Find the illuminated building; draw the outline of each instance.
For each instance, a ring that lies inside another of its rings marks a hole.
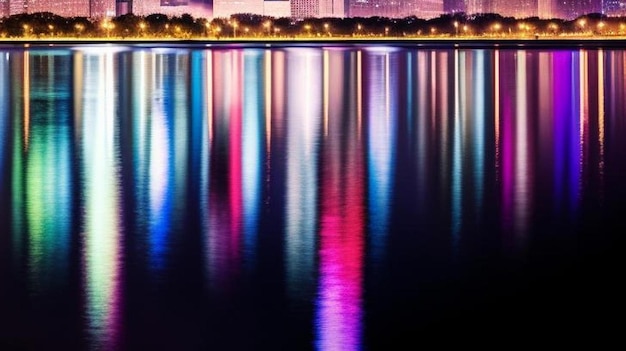
[[[415,16],[421,18],[431,18],[439,16],[444,11],[444,4],[443,0],[426,0],[422,1],[414,0],[349,0],[349,7],[347,15],[350,17],[365,17],[378,16],[394,18],[398,18],[411,16]]]
[[[88,2],[89,6],[88,16],[92,18],[113,17],[116,15],[115,8],[116,10],[116,5],[115,0],[91,0]],[[55,4],[53,5],[51,4],[47,6],[47,11],[50,11],[51,9],[72,8],[72,5],[64,6],[59,6],[59,4],[52,0],[47,0]],[[54,12],[63,16],[67,16],[60,13]]]
[[[264,14],[267,15],[272,16],[276,18],[285,17],[291,17],[291,1],[287,0],[265,0],[264,3]]]
[[[324,0],[291,0],[291,16],[300,19],[312,17],[346,17],[348,10],[347,5],[348,4],[342,1]]]
[[[582,15],[593,13],[600,13],[602,10],[602,2],[595,0],[565,0],[557,2],[556,11],[556,16],[560,18],[573,19]]]
[[[5,17],[9,16],[10,12],[10,4],[9,0],[0,0],[0,17]]]
[[[604,0],[602,4],[602,13],[611,16],[621,16],[626,15],[626,0]]]
[[[238,0],[214,0],[213,5],[213,17],[223,17],[227,18],[234,14],[245,13],[261,15],[264,15],[264,0],[248,0],[244,1]]]
[[[117,0],[116,3],[116,16],[119,16],[132,13],[132,0]]]
[[[24,13],[47,12],[52,12],[60,16],[69,17],[81,16],[85,17],[90,15],[90,4],[89,0],[41,0],[37,1],[29,0],[5,0],[8,4],[2,3],[2,11],[4,15],[4,9],[8,8],[8,15],[11,15]],[[114,5],[114,0],[110,0],[113,5]],[[100,0],[97,2],[104,2],[104,0]]]
[[[496,13],[506,17],[514,17],[519,19],[531,17],[550,18],[560,17],[558,9],[560,5],[558,1],[554,0],[524,0],[513,2],[506,0],[468,0],[466,3],[466,13],[471,14],[492,13]]]

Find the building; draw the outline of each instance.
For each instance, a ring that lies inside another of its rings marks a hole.
[[[264,15],[265,11],[264,6],[264,0],[214,0],[213,5],[213,16],[221,18],[227,18],[234,14],[245,13],[261,15]]]
[[[285,17],[291,17],[291,2],[288,0],[265,0],[264,3],[264,15],[270,15],[276,18]]]
[[[562,0],[557,2],[556,9],[557,15],[556,17],[567,19],[573,19],[578,17],[584,15],[592,13],[601,13],[603,4],[600,0]]]
[[[251,14],[276,17],[291,17],[292,11],[292,6],[293,2],[288,0],[213,0],[213,17],[220,18],[227,18],[235,14]]]
[[[421,18],[432,18],[441,15],[444,11],[444,4],[443,0],[350,0],[347,16],[352,17],[367,17],[378,16],[392,18],[402,18],[410,16],[415,16]]]
[[[516,1],[504,0],[467,0],[466,5],[466,12],[469,14],[475,14],[494,13],[499,14],[505,17],[526,18],[532,17],[549,18],[557,17],[558,14],[556,10],[558,4],[558,0],[520,0]]]
[[[310,18],[311,17],[346,17],[348,12],[349,0],[341,0],[337,1],[333,0],[291,0],[291,16],[298,19]]]
[[[116,16],[116,0],[89,0],[88,2],[89,6],[88,17],[95,18],[112,17]],[[63,16],[68,16],[56,11],[57,7],[61,11],[61,6],[59,6],[57,0],[46,0],[52,3],[57,3],[53,7],[51,3],[47,8],[49,12],[50,11]],[[74,2],[80,1],[84,3],[88,1],[82,0],[74,0]],[[55,11],[50,10],[55,8]]]

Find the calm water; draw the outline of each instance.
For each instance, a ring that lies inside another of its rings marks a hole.
[[[598,341],[609,340],[621,324],[612,322],[623,297],[621,243],[626,203],[626,50],[494,50],[398,49],[382,47],[249,49],[233,48],[165,49],[89,46],[64,49],[0,49],[0,349],[207,349],[334,350],[389,349],[404,341],[416,349],[431,343],[492,343],[502,338],[506,345],[546,338],[561,343],[587,337]]]

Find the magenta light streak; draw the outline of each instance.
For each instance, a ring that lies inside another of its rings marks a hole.
[[[243,214],[242,173],[242,98],[243,93],[242,88],[242,73],[243,69],[242,58],[243,52],[237,49],[233,54],[230,76],[231,84],[231,89],[229,113],[230,118],[229,133],[229,193],[231,222],[230,223],[230,246],[233,259],[238,262],[239,260],[239,246],[242,227]]]
[[[501,175],[500,179],[502,186],[501,197],[502,195],[502,216],[505,228],[511,228],[513,221],[513,206],[514,166],[515,162],[514,147],[514,117],[515,104],[514,100],[515,83],[514,78],[515,58],[513,52],[502,52],[500,56],[501,61],[494,64],[500,65],[500,86],[495,89],[511,93],[501,94],[500,109],[501,113],[500,124],[500,158],[499,162]]]
[[[237,50],[215,52],[212,59],[213,95],[214,117],[212,121],[213,136],[210,148],[213,153],[211,159],[209,181],[209,227],[207,231],[207,258],[209,279],[211,288],[223,292],[227,292],[235,278],[233,274],[239,270],[240,243],[242,228],[243,211],[242,196],[242,138],[241,134],[242,130],[242,52]]]
[[[362,180],[364,176],[364,162],[360,145],[354,141],[348,145],[357,145],[346,151],[346,155],[340,155],[341,131],[335,135],[330,134],[329,146],[324,155],[324,164],[322,172],[322,193],[320,207],[319,289],[316,320],[317,334],[317,350],[359,350],[361,345],[362,295],[362,275],[364,234],[364,185]],[[349,131],[349,135],[356,138],[354,131]]]

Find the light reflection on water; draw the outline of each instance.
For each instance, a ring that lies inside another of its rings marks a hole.
[[[12,264],[0,270],[1,279],[27,272],[13,291],[17,297],[24,290],[33,306],[22,319],[34,319],[61,308],[50,305],[52,297],[79,318],[64,317],[79,328],[67,328],[59,339],[77,339],[88,348],[115,349],[137,346],[166,330],[154,342],[166,345],[182,338],[198,348],[228,340],[236,345],[260,344],[286,327],[297,330],[296,344],[319,349],[359,349],[378,340],[364,330],[376,330],[377,315],[401,289],[412,292],[424,271],[424,262],[431,262],[433,274],[452,280],[444,263],[495,256],[524,261],[536,253],[542,235],[580,222],[585,209],[590,217],[620,202],[618,195],[607,192],[609,186],[621,189],[624,121],[624,55],[623,51],[453,50],[378,49],[326,48],[175,50],[10,50],[0,56],[0,99],[6,103],[0,111],[0,175],[2,203],[10,203],[10,211],[1,217]],[[33,332],[54,340],[44,317]],[[249,332],[252,341],[231,339],[241,330]]]

